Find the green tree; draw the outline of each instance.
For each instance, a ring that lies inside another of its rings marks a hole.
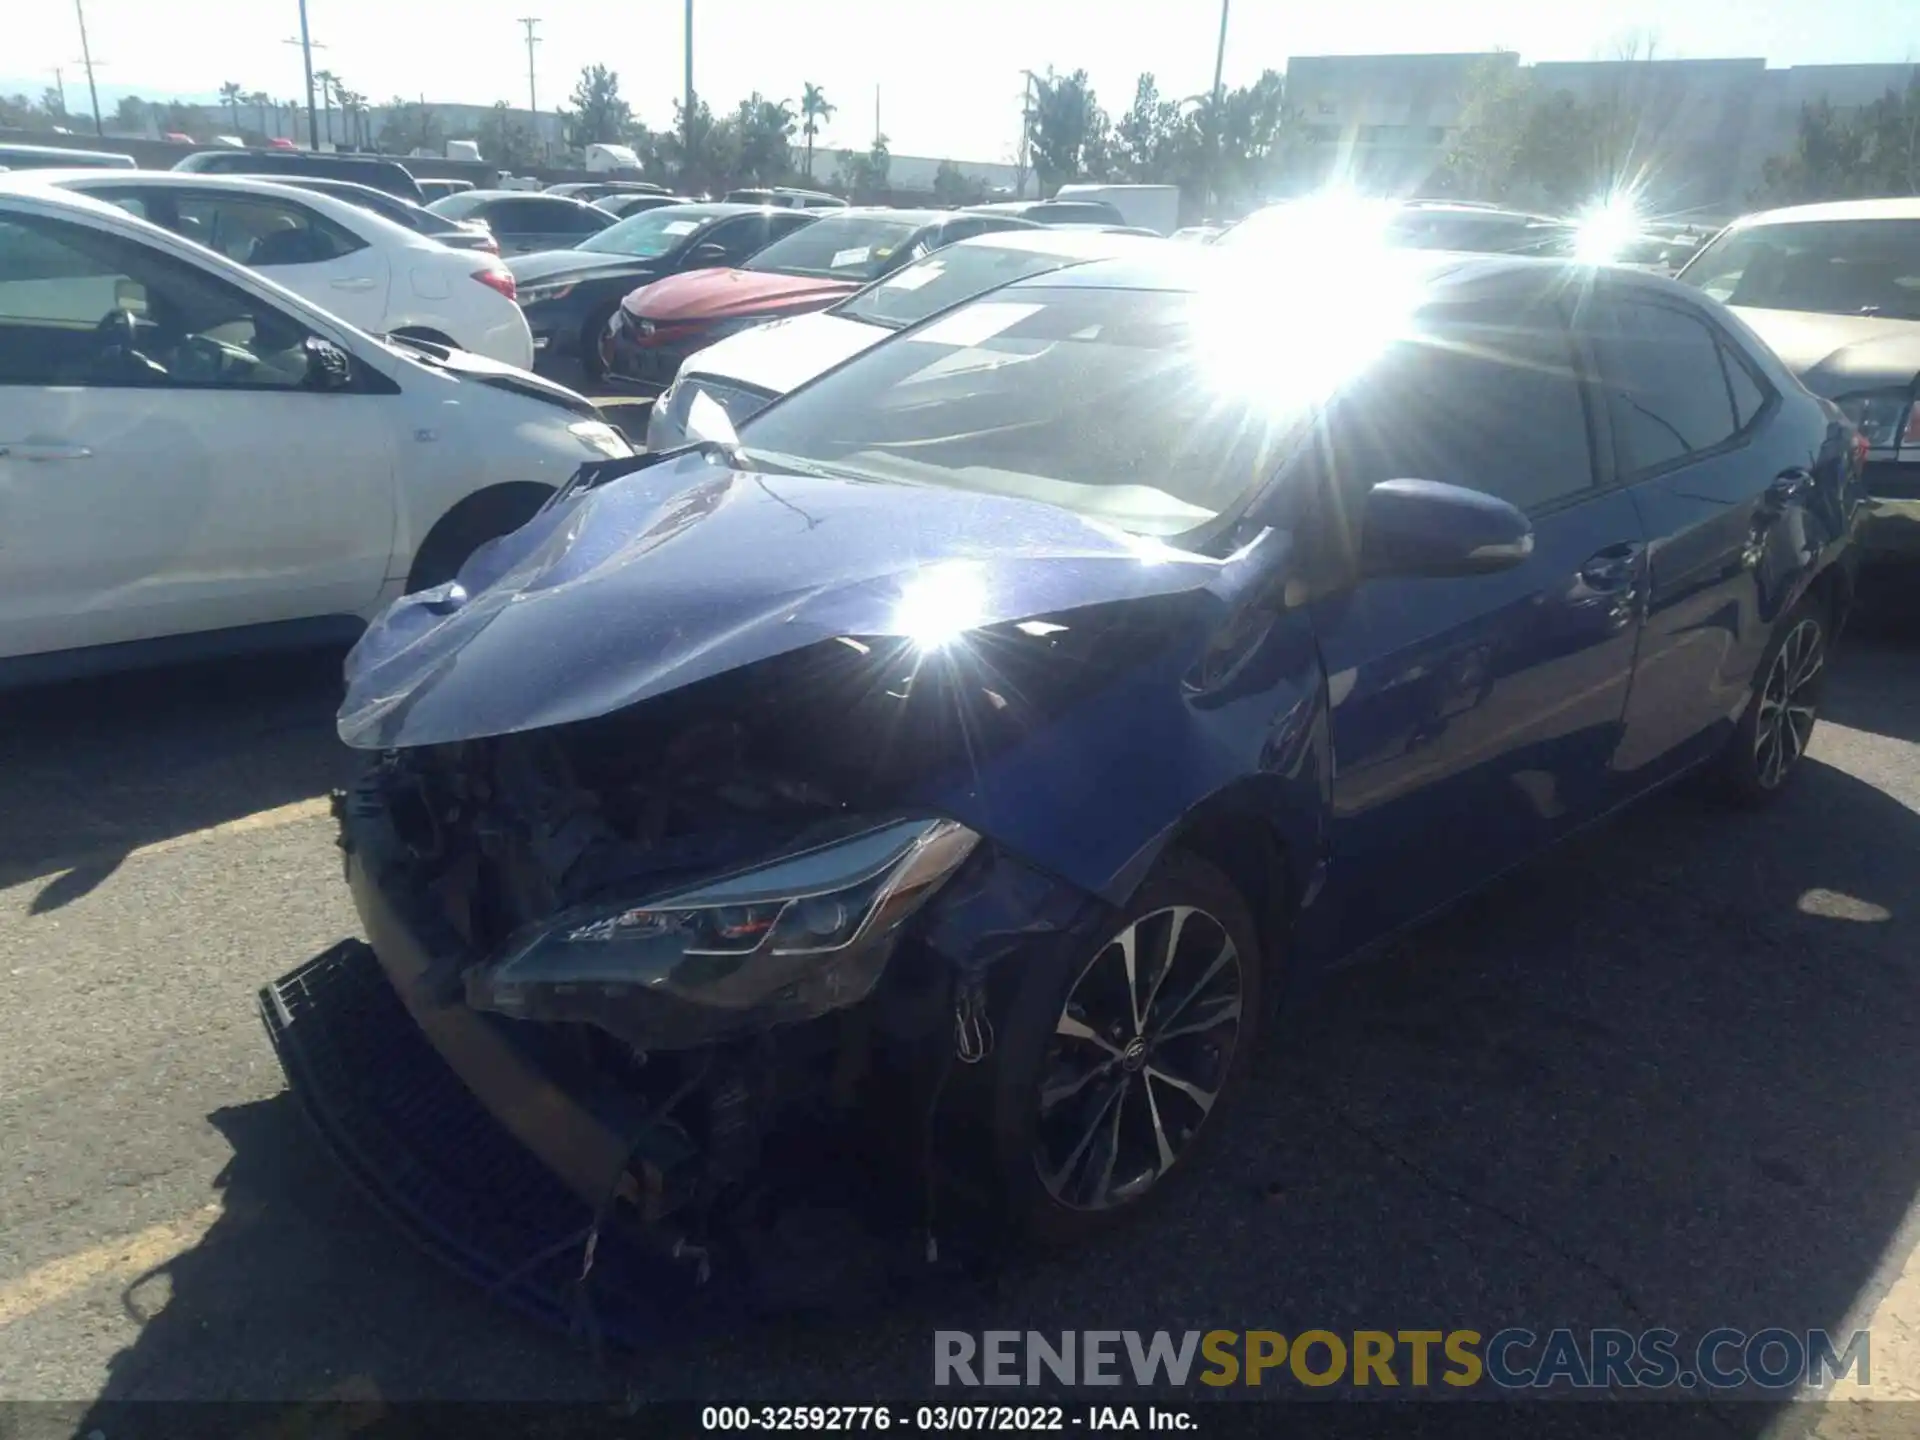
[[[932,184],[933,199],[942,206],[957,207],[979,203],[985,199],[987,187],[980,179],[966,175],[952,160],[942,160],[938,165]]]
[[[824,122],[835,114],[837,107],[827,100],[821,87],[807,81],[804,85],[800,111],[802,120],[801,130],[805,140],[805,158],[804,173],[810,179],[813,174],[813,156],[815,140]]]
[[[332,104],[338,78],[330,71],[323,69],[315,72],[313,77],[322,111],[323,135],[328,146],[333,145]]]
[[[117,103],[112,123],[119,133],[143,134],[148,124],[149,107],[147,102],[136,96],[129,95],[121,98]]]
[[[890,149],[888,137],[880,133],[866,152],[840,151],[835,181],[851,199],[860,203],[883,203],[889,196]]]
[[[1890,88],[1883,97],[1864,108],[1857,123],[1866,140],[1865,164],[1869,193],[1884,196],[1920,195],[1920,74],[1916,74],[1903,90]]]
[[[433,107],[420,103],[406,101],[397,96],[388,102],[387,116],[378,135],[378,149],[390,154],[407,155],[416,150],[438,153],[444,153],[445,132],[437,112]]]
[[[1155,77],[1151,72],[1138,76],[1133,102],[1114,127],[1113,140],[1114,162],[1118,175],[1137,183],[1171,183],[1181,178],[1181,168],[1194,151],[1194,126],[1178,101],[1161,98]]]
[[[1864,129],[1851,123],[1823,98],[1804,105],[1797,119],[1794,143],[1786,154],[1768,159],[1763,166],[1763,192],[1773,203],[1802,203],[1827,199],[1854,197],[1862,193],[1869,149],[1868,137]]]
[[[567,144],[579,148],[598,143],[620,143],[632,124],[632,108],[620,95],[618,74],[602,65],[596,64],[582,69],[570,98],[572,109],[566,118]]]
[[[495,101],[488,113],[480,120],[475,137],[482,158],[498,168],[516,172],[532,166],[538,156],[538,143],[531,130],[517,119],[507,101]]]
[[[675,102],[675,125],[673,135],[663,138],[659,147],[662,162],[670,169],[682,194],[695,195],[718,193],[728,188],[739,165],[741,140],[734,117],[716,120],[706,102],[697,98],[690,117],[681,102]]]
[[[243,97],[246,103],[254,107],[257,124],[256,129],[263,138],[272,133],[269,125],[268,112],[273,103],[269,94],[262,90],[256,90]]]
[[[163,133],[175,133],[184,134],[196,140],[204,140],[212,132],[204,111],[201,107],[174,100],[166,103],[164,107],[153,107],[159,112],[156,121],[157,128]]]
[[[229,110],[231,124],[230,128],[236,132],[241,128],[239,113],[239,107],[244,95],[243,87],[236,82],[223,82],[219,91],[221,101]]]
[[[739,138],[739,152],[734,175],[735,183],[743,185],[766,185],[784,181],[792,173],[790,141],[797,124],[790,101],[770,102],[756,91],[740,103],[733,119]]]
[[[1515,173],[1534,104],[1533,87],[1511,52],[1497,51],[1469,69],[1461,98],[1459,124],[1434,188],[1460,198],[1494,201],[1505,199],[1515,179]]]
[[[1061,77],[1050,69],[1044,77],[1033,76],[1032,100],[1026,120],[1034,168],[1042,194],[1050,194],[1065,182],[1083,174],[1090,140],[1098,150],[1105,121],[1083,69]]]
[[[1284,75],[1269,68],[1251,85],[1228,91],[1222,98],[1218,155],[1215,163],[1214,188],[1217,195],[1238,208],[1262,203],[1277,184],[1292,179],[1305,157],[1304,130],[1298,115],[1287,103]]]

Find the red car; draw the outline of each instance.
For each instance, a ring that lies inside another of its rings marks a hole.
[[[671,384],[685,358],[733,332],[774,319],[824,309],[860,288],[953,241],[989,231],[1034,227],[1017,217],[956,211],[877,209],[849,209],[833,212],[767,246],[738,268],[690,270],[664,277],[628,293],[601,341],[601,354],[608,376],[657,390]]]

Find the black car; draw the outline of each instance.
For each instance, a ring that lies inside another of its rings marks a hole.
[[[610,214],[582,201],[541,192],[498,190],[473,190],[442,198],[427,207],[435,213],[451,220],[482,224],[493,234],[504,256],[571,247],[615,222]]]
[[[562,182],[547,187],[540,193],[574,199],[590,203],[616,195],[643,195],[670,196],[666,188],[649,182],[614,180],[586,182]]]
[[[671,205],[694,203],[690,197],[645,192],[641,193],[621,193],[603,196],[591,201],[594,206],[620,219],[649,210]]]
[[[301,175],[262,175],[256,177],[292,187],[333,196],[451,248],[476,250],[492,254],[499,254],[498,242],[486,228],[449,219],[423,206],[356,182]]]
[[[284,177],[307,176],[350,181],[375,188],[421,205],[426,198],[410,171],[394,160],[371,156],[226,149],[194,152],[175,163],[172,169],[191,173],[258,176],[279,179]]]
[[[613,224],[608,228],[572,248],[519,257],[511,263],[521,303],[533,332],[537,357],[578,356],[590,376],[604,373],[597,340],[629,291],[681,270],[736,266],[774,240],[818,218],[806,211],[778,211],[721,202],[658,207]]]

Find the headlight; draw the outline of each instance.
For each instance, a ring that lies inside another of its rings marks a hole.
[[[735,1033],[801,1020],[859,1002],[872,990],[891,948],[884,943],[961,865],[979,841],[976,833],[950,820],[917,819],[894,822],[712,882],[635,905],[591,907],[568,912],[510,948],[503,959],[468,972],[468,998],[477,1007],[527,1019],[581,1020],[600,1025],[641,1048],[683,1048]]]
[[[1920,448],[1920,407],[1915,406],[1910,390],[1889,390],[1844,396],[1835,403],[1861,432],[1871,450],[1890,451],[1906,447]]]
[[[562,299],[572,292],[575,287],[574,283],[559,283],[555,284],[521,287],[517,293],[522,305]]]
[[[591,449],[603,456],[616,459],[629,457],[634,453],[629,443],[617,429],[603,421],[579,421],[568,426],[569,432]]]

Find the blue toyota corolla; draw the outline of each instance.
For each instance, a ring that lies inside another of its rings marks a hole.
[[[349,880],[372,947],[360,963],[395,1017],[391,1054],[316,1017],[317,971],[270,990],[267,1016],[296,1083],[339,1146],[429,1230],[500,1181],[466,1175],[477,1125],[419,1122],[422,1066],[456,1077],[433,1103],[481,1112],[594,1220],[689,1278],[761,1264],[772,1196],[847,1133],[888,1158],[912,1233],[970,1214],[1033,1237],[1072,1239],[1181,1180],[1295,982],[1428,915],[1622,805],[1698,769],[1738,800],[1765,802],[1793,780],[1814,723],[1829,645],[1845,614],[1861,459],[1853,431],[1717,304],[1659,277],[1545,261],[1407,254],[1281,282],[1204,251],[1036,276],[928,319],[770,406],[727,441],[588,467],[528,526],[477,554],[456,582],[402,599],[353,652],[340,735],[378,758],[340,808]]]

